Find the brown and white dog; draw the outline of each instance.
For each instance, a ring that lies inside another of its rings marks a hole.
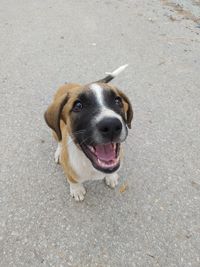
[[[128,128],[131,128],[131,123],[133,116],[133,112],[131,104],[127,96],[114,86],[107,83],[110,81],[128,66],[124,65],[113,72],[108,74],[105,78],[93,83],[83,85],[72,83],[61,86],[57,91],[51,104],[45,113],[45,120],[48,126],[53,130],[53,134],[58,142],[58,146],[55,155],[55,161],[61,164],[67,177],[70,187],[70,194],[77,201],[82,201],[86,192],[82,183],[87,180],[104,179],[105,177],[106,184],[113,188],[118,184],[118,176],[117,171],[120,166],[120,161],[122,158],[122,147],[121,143],[126,139],[128,132]]]

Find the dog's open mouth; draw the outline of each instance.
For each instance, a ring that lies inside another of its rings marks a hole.
[[[95,168],[103,172],[107,173],[111,173],[115,171],[119,168],[120,164],[120,159],[119,155],[120,149],[120,143],[108,143],[106,144],[89,145],[83,144],[82,143],[81,147],[83,151],[90,160]]]

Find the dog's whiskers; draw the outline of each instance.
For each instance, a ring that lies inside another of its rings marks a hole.
[[[87,140],[93,136],[90,136],[86,138],[79,144],[81,145]],[[91,141],[89,145],[93,142]]]
[[[75,135],[82,133],[83,133],[87,130],[86,129],[82,129],[84,130],[80,130],[72,133]]]
[[[80,134],[78,133],[83,133],[87,130],[80,130],[75,132],[74,131],[73,135]],[[69,145],[73,142],[75,141],[75,137],[71,136],[70,135],[71,140],[69,142],[68,140],[68,145]]]
[[[67,144],[70,145],[72,144],[73,141],[74,143],[75,139],[76,138],[72,137],[71,138],[70,142],[69,140]],[[83,140],[79,145],[81,145],[90,138],[93,136],[89,136]],[[91,141],[89,145],[93,142]]]

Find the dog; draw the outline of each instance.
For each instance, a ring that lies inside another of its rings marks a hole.
[[[83,181],[92,180],[105,179],[106,184],[112,188],[116,187],[119,178],[117,172],[123,157],[122,144],[127,137],[128,131],[131,127],[131,122],[133,118],[133,110],[129,99],[123,92],[113,85],[109,84],[110,81],[125,69],[128,65],[123,65],[111,73],[107,73],[106,77],[100,80],[84,85],[73,83],[66,84],[60,87],[57,91],[52,102],[47,109],[44,115],[45,120],[47,124],[53,131],[53,135],[58,142],[58,146],[55,155],[55,162],[61,164],[67,177],[70,187],[70,195],[77,201],[83,201],[86,191],[83,185]]]

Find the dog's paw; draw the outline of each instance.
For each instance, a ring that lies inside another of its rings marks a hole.
[[[54,155],[54,159],[57,164],[61,163],[60,162],[61,146],[61,144],[58,144],[58,146]]]
[[[82,201],[84,200],[84,196],[86,193],[86,191],[83,185],[79,183],[73,184],[71,182],[70,187],[70,195],[77,201]]]
[[[111,174],[105,177],[105,181],[108,186],[112,188],[114,188],[118,185],[118,181],[119,177],[117,173],[112,173],[114,174]]]

